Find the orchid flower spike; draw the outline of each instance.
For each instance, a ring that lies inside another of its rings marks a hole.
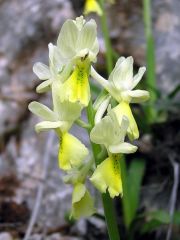
[[[72,73],[62,86],[60,93],[61,101],[67,100],[73,102],[79,102],[83,106],[87,106],[89,102],[90,98],[90,89],[88,80],[89,76],[90,64],[96,61],[96,56],[99,50],[99,47],[97,39],[97,34],[96,25],[95,21],[91,19],[90,21],[86,22],[82,16],[77,18],[74,20],[68,20],[64,23],[62,27],[57,41],[57,45],[60,52],[64,59],[65,59],[69,62],[73,63],[74,67],[72,69]]]
[[[148,100],[149,96],[149,92],[144,90],[133,90],[142,78],[143,75],[146,69],[145,67],[141,67],[136,75],[133,78],[133,59],[132,57],[124,58],[126,57],[121,57],[117,62],[114,69],[113,70],[110,75],[108,81],[106,80],[102,77],[91,67],[91,75],[116,99],[119,103],[115,108],[114,111],[116,114],[118,118],[119,124],[121,123],[123,115],[124,115],[129,119],[128,135],[131,140],[137,139],[139,137],[139,133],[137,125],[135,120],[132,114],[131,110],[129,106],[130,103],[139,103]]]
[[[84,10],[84,14],[86,15],[93,12],[98,14],[100,17],[103,13],[103,12],[97,0],[86,0]]]

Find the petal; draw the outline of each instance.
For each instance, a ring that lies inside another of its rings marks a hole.
[[[62,134],[58,157],[59,161],[59,167],[64,170],[69,170],[73,167],[77,167],[81,165],[85,158],[88,154],[88,150],[85,146],[85,145],[80,142],[77,138],[72,135],[68,133],[63,133],[65,134]]]
[[[41,84],[37,86],[36,91],[38,93],[43,93],[49,91],[51,88],[52,80],[47,80],[41,83]]]
[[[137,125],[130,108],[129,104],[123,101],[121,103],[116,106],[113,110],[114,111],[116,115],[120,125],[121,125],[122,117],[125,116],[128,118],[129,122],[129,126],[127,131],[128,135],[128,138],[129,136],[130,140],[133,140],[139,138],[139,131]]]
[[[50,78],[51,76],[51,74],[48,66],[42,63],[38,62],[34,64],[33,68],[33,72],[37,75],[40,80],[46,80]]]
[[[111,73],[109,77],[109,81],[113,81],[113,76],[115,72],[115,70],[116,72],[119,67],[120,67],[121,63],[125,60],[125,57],[120,57],[117,61],[114,68]]]
[[[77,65],[79,66],[76,66],[72,74],[68,80],[63,84],[61,89],[60,91],[60,95],[61,101],[65,101],[66,100],[74,103],[77,102],[81,104],[82,106],[86,106],[89,104],[90,96],[90,90],[88,78],[87,69],[86,67]]]
[[[52,121],[56,119],[57,117],[55,113],[46,106],[38,102],[35,101],[31,102],[28,106],[29,110],[36,115],[43,118],[45,120]]]
[[[136,87],[136,86],[142,78],[146,70],[146,68],[145,67],[141,67],[138,72],[134,77],[132,86],[131,90],[132,89],[135,87]]]
[[[97,73],[95,69],[91,66],[91,76],[103,87],[109,92],[108,89],[110,85],[109,81],[108,81],[101,76],[101,75]]]
[[[122,143],[121,143],[117,145],[112,145],[109,147],[109,151],[112,153],[121,153],[126,154],[133,153],[137,151],[137,146],[135,146],[129,143],[124,142]]]
[[[92,19],[91,20],[85,23],[81,31],[80,31],[77,43],[77,51],[79,51],[83,49],[88,49],[90,50],[94,44],[95,40],[96,40],[97,32],[96,28],[97,28],[96,22]]]
[[[142,90],[134,90],[132,91],[128,91],[128,94],[131,98],[131,103],[137,103],[144,102],[148,100],[150,96],[148,91]]]
[[[103,13],[102,10],[100,6],[96,0],[86,0],[84,11],[85,16],[86,15],[90,13],[94,12],[98,14],[100,17]]]
[[[133,58],[131,57],[125,58],[123,62],[123,58],[119,60],[119,64],[116,66],[115,67],[112,78],[112,80],[115,86],[118,90],[127,90],[131,88],[133,80]]]
[[[129,121],[127,117],[124,115],[123,114],[121,123],[120,127],[120,131],[121,135],[120,134],[119,142],[124,142],[124,140],[126,136],[129,125]]]
[[[57,47],[58,46],[56,46],[51,43],[49,45],[48,43],[49,53],[49,59],[51,67],[51,69],[54,73],[58,74],[57,73],[61,72],[64,64],[63,61],[63,59],[59,50]]]
[[[106,111],[110,101],[111,97],[112,96],[107,95],[105,99],[101,104],[98,109],[96,113],[94,121],[96,125],[101,120],[105,112]]]
[[[64,58],[70,58],[74,57],[75,53],[76,53],[75,48],[76,50],[76,45],[78,38],[78,33],[79,33],[78,29],[76,25],[73,21],[74,20],[67,20],[63,25],[61,29],[60,33],[57,40],[57,45],[61,53]]]
[[[95,171],[90,179],[91,181],[94,185],[100,192],[105,193],[108,188],[109,193],[112,199],[113,198],[121,194],[122,194],[122,183],[120,173],[120,166],[118,158],[115,154],[114,157],[108,158],[98,165]]]
[[[98,54],[99,50],[99,43],[97,38],[96,38],[91,48],[91,52],[96,56]]]
[[[79,219],[81,217],[88,217],[95,213],[94,202],[94,201],[90,194],[86,189],[86,188],[83,183],[79,183],[75,185],[73,193],[72,202],[72,210],[71,214],[75,219]]]
[[[42,131],[46,131],[52,129],[60,128],[65,127],[63,126],[67,124],[66,122],[58,121],[54,122],[56,121],[52,122],[54,121],[43,121],[35,125],[35,129],[37,133],[41,132]]]

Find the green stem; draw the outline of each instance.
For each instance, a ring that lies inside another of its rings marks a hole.
[[[81,119],[77,119],[75,122],[77,125],[81,127],[86,129],[90,129],[91,128],[90,124],[89,124],[85,122]]]
[[[102,199],[104,210],[105,217],[108,231],[109,237],[110,240],[120,240],[120,237],[119,233],[118,228],[115,211],[112,199],[110,198],[109,193],[105,193],[107,194],[102,194]],[[110,74],[113,68],[113,53],[110,40],[107,22],[107,18],[106,13],[104,9],[104,0],[99,0],[103,13],[101,17],[101,26],[106,48],[106,60],[107,70],[108,74]],[[95,112],[93,108],[92,102],[91,100],[87,109],[87,115],[89,124],[93,127],[94,125],[94,120]],[[96,166],[101,163],[102,160],[104,160],[104,159],[100,159],[98,158],[100,151],[100,146],[91,142],[92,149],[95,161]],[[102,90],[100,96],[106,95],[106,90]],[[91,129],[88,129],[89,133],[90,133]]]
[[[104,193],[106,194],[102,194],[102,199],[104,210],[105,217],[108,231],[109,237],[110,240],[120,240],[120,237],[118,229],[115,211],[112,199],[110,198],[109,193]],[[95,113],[93,108],[92,101],[90,101],[90,102],[87,109],[87,115],[89,123],[93,128],[94,125],[94,117]],[[104,159],[98,159],[98,156],[100,152],[100,146],[91,142],[92,149],[95,161],[96,166]],[[89,134],[91,130],[89,128]]]
[[[146,115],[147,113],[147,121],[151,123],[155,121],[156,117],[156,112],[154,108],[154,104],[157,99],[156,91],[155,91],[157,88],[156,78],[155,59],[155,50],[153,33],[152,28],[151,6],[151,0],[143,0],[143,4],[144,24],[145,28],[146,44],[146,54],[147,68],[146,79],[147,87],[151,97],[149,103],[150,103],[148,107],[147,108]]]
[[[106,52],[106,62],[108,74],[110,74],[113,68],[113,53],[111,43],[108,27],[107,20],[106,12],[105,11],[104,0],[99,0],[103,13],[100,19],[101,21],[101,25],[103,36],[105,42]]]

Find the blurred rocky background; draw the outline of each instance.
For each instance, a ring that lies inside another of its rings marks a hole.
[[[92,218],[88,220],[81,220],[75,224],[70,223],[66,217],[71,205],[71,188],[64,184],[62,180],[62,172],[58,169],[57,156],[58,142],[53,133],[37,135],[34,131],[34,125],[39,120],[28,111],[27,106],[30,101],[38,99],[50,105],[50,95],[37,95],[35,89],[39,81],[32,71],[33,64],[38,61],[48,63],[48,50],[47,46],[49,42],[55,42],[62,25],[67,18],[73,18],[81,14],[83,9],[83,1],[45,0],[0,0],[0,7],[0,240],[22,239],[26,232],[31,215],[37,201],[37,195],[43,192],[40,209],[31,239],[36,240],[41,239],[52,240],[107,239],[104,222],[98,218]],[[156,63],[157,81],[161,94],[165,95],[172,91],[180,82],[180,49],[179,45],[180,39],[180,0],[153,0],[153,22],[156,50]],[[137,67],[145,64],[145,42],[142,11],[142,1],[138,0],[130,1],[117,0],[115,5],[107,5],[108,21],[113,47],[118,54],[126,56],[131,55],[135,58],[135,63]],[[101,35],[101,30],[99,25],[98,32],[100,42],[99,69],[105,72],[104,65],[104,53],[105,49]],[[151,142],[144,137],[140,150],[144,151],[142,146],[144,144],[147,152],[152,151]],[[175,135],[168,132],[165,141],[170,144]],[[180,136],[178,127],[175,130],[178,149]],[[86,144],[87,138],[84,132],[81,137]],[[160,129],[165,132],[169,129],[166,125]],[[178,126],[180,122],[178,119],[174,126]],[[78,128],[72,130],[77,134]],[[168,155],[165,151],[163,158]],[[169,145],[167,149],[172,149]]]

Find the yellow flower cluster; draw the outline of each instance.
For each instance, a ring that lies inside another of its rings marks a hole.
[[[147,100],[150,94],[146,91],[133,89],[141,79],[145,71],[144,67],[140,68],[138,74],[133,77],[133,57],[126,58],[122,57],[118,60],[115,67],[107,80],[100,76],[92,66],[96,59],[99,49],[97,37],[96,23],[92,19],[86,22],[83,17],[79,17],[74,20],[67,20],[63,25],[59,34],[56,45],[49,43],[49,66],[39,62],[34,65],[33,70],[39,79],[43,81],[36,89],[39,94],[50,90],[52,94],[52,110],[40,103],[34,101],[29,104],[29,110],[38,116],[43,120],[35,126],[36,132],[46,131],[52,129],[55,131],[59,139],[59,151],[58,156],[60,168],[65,171],[64,182],[74,185],[72,197],[72,210],[71,215],[75,218],[86,217],[91,215],[95,212],[94,201],[86,186],[86,180],[88,176],[93,185],[102,193],[108,192],[112,198],[122,194],[122,184],[120,172],[120,159],[122,154],[134,153],[137,149],[137,147],[128,142],[124,142],[127,134],[131,141],[139,137],[138,127],[131,111],[130,105],[131,101],[137,103]],[[69,131],[74,123],[83,121],[80,119],[82,110],[88,106],[91,98],[91,94],[89,80],[90,75],[106,89],[108,93],[106,97],[98,103],[99,109],[94,109],[96,112],[95,119],[95,125],[91,126],[90,137],[91,141],[104,147],[107,152],[107,157],[95,169],[95,163],[91,156],[87,147],[76,137],[72,135]],[[109,102],[111,98],[117,99],[118,105],[111,109]],[[89,1],[89,4],[96,4],[95,1]]]

